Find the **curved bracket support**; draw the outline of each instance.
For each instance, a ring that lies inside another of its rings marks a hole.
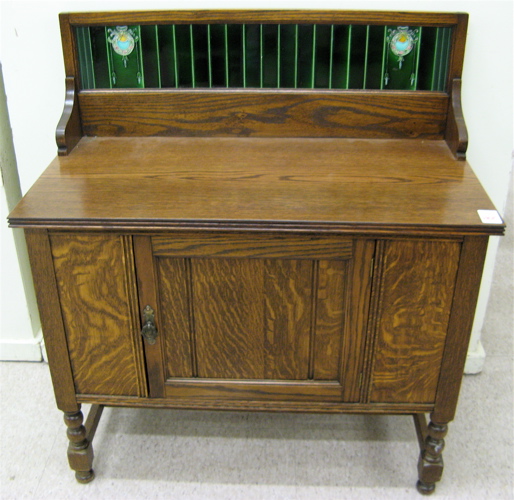
[[[445,139],[450,149],[457,160],[465,160],[468,143],[468,134],[462,110],[461,97],[461,78],[455,78],[452,82],[451,96],[447,120]]]
[[[56,129],[56,140],[58,148],[58,154],[61,156],[69,154],[82,137],[81,123],[76,94],[74,77],[66,77],[66,93],[64,109]]]

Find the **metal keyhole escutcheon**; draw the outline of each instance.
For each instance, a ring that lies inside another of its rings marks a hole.
[[[143,327],[141,333],[147,342],[152,345],[156,343],[157,333],[158,335],[157,329],[155,325],[155,314],[153,309],[148,305],[143,309]]]

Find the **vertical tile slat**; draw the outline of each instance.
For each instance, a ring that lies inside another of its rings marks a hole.
[[[105,33],[105,27],[90,27],[89,29],[91,38],[93,65],[95,80],[95,88],[100,89],[110,88],[110,76],[108,64],[108,57],[107,53],[108,49]]]
[[[138,25],[137,30],[139,40],[137,44],[138,70],[139,69],[136,76],[138,81],[139,87],[145,88],[145,81],[144,62],[143,51],[142,32],[140,27]]]
[[[208,82],[209,88],[213,88],[212,67],[212,58],[211,37],[211,25],[207,25],[207,46],[208,52],[207,56],[208,64]]]
[[[104,28],[105,34],[106,45],[107,51],[107,62],[108,66],[109,82],[109,86],[112,90],[113,86],[113,66],[111,50],[109,39],[109,35],[107,26]]]
[[[450,33],[448,28],[442,28],[443,36],[440,59],[439,72],[439,85],[437,86],[437,90],[444,90],[446,81],[446,76],[447,72],[446,70],[448,59],[448,55],[450,44]]]
[[[241,39],[242,43],[242,70],[243,88],[247,88],[247,58],[246,35],[246,26],[247,25],[243,24],[241,29],[242,31]]]
[[[190,48],[191,70],[191,76],[192,88],[196,87],[195,63],[194,36],[193,29],[193,25],[189,25],[190,44]]]
[[[280,45],[278,37],[278,26],[274,24],[264,24],[262,32],[262,65],[263,69],[262,84],[263,88],[278,88],[279,84],[278,79],[278,68],[280,53]]]
[[[313,82],[314,78],[313,65],[315,54],[313,51],[314,42],[314,27],[311,23],[310,25],[303,24],[299,26],[299,33],[298,40],[299,38],[298,61],[298,88],[313,88]]]
[[[333,52],[332,47],[332,27],[329,25],[319,25],[316,27],[315,38],[315,51],[313,72],[315,76],[314,88],[328,89],[331,88],[331,71],[333,72],[331,57]]]
[[[87,28],[87,36],[86,45],[88,53],[88,61],[90,65],[90,81],[91,87],[89,88],[96,88],[96,81],[95,76],[93,56],[92,49],[91,35],[90,30],[91,29]]]
[[[443,50],[441,56],[441,64],[440,79],[438,87],[436,90],[443,91],[446,87],[446,81],[448,73],[449,59],[451,40],[451,28],[442,28],[443,32]]]
[[[295,47],[294,68],[294,88],[298,88],[298,74],[299,52],[299,26],[297,23],[295,26]]]
[[[330,44],[329,65],[329,89],[333,89],[333,74],[334,52],[334,25],[331,25],[330,32]]]
[[[289,89],[295,88],[296,84],[295,68],[296,64],[295,45],[295,37],[296,29],[294,25],[289,24],[280,25],[280,61],[277,61],[278,65],[277,73],[281,74],[279,83],[280,88]]]
[[[96,88],[93,56],[91,42],[91,33],[89,27],[77,27],[76,33],[77,35],[77,44],[79,60],[81,81],[82,88],[87,89],[92,89]]]
[[[155,29],[156,51],[157,69],[158,83],[158,87],[162,89],[162,80],[161,63],[159,47],[160,45],[159,40],[159,36],[158,27],[156,24]]]
[[[416,48],[416,59],[415,68],[414,79],[413,90],[417,90],[418,88],[419,75],[420,59],[421,48],[423,32],[423,28],[421,27],[420,26],[419,31],[418,40]]]
[[[387,40],[387,34],[388,26],[384,26],[383,44],[382,57],[382,63],[381,78],[380,89],[383,90],[385,85],[386,72],[387,50],[388,43]]]
[[[363,89],[367,89],[368,64],[369,54],[369,49],[370,29],[370,25],[366,26],[366,36],[365,51],[364,66],[363,85]]]
[[[230,84],[229,63],[229,57],[228,36],[228,26],[226,23],[224,26],[224,38],[225,60],[225,77],[226,87],[229,88]]]
[[[192,53],[191,38],[191,24],[179,24],[175,26],[176,40],[176,49],[178,64],[178,86],[181,88],[191,88],[195,85],[194,76],[194,49]]]
[[[262,89],[264,86],[264,40],[263,31],[264,29],[262,24],[260,24],[259,37],[260,62],[260,88]]]
[[[277,24],[277,88],[281,88],[281,26]]]
[[[316,75],[316,42],[317,26],[313,24],[312,33],[312,56],[311,77],[311,82],[310,86],[311,88],[315,88]]]
[[[447,75],[448,62],[451,34],[451,28],[437,28],[436,37],[436,42],[434,52],[434,68],[433,73],[434,73],[432,86],[430,90],[439,91],[445,90],[446,79]]]
[[[245,56],[244,63],[245,67],[244,72],[245,77],[246,87],[251,88],[260,88],[260,25],[256,24],[249,24],[245,26],[245,31],[244,42],[245,46],[243,51]]]
[[[437,72],[438,64],[440,58],[438,57],[440,53],[441,39],[440,41],[441,33],[441,28],[436,28],[436,37],[434,50],[434,54],[432,72],[430,91],[431,90],[433,91],[437,89],[437,85],[436,81],[438,70]]]
[[[348,30],[348,35],[347,56],[347,68],[345,87],[347,89],[351,88],[350,87],[350,82],[351,62],[352,40],[352,25],[349,25]]]
[[[179,78],[178,59],[177,42],[176,31],[176,27],[174,24],[172,27],[173,55],[174,67],[175,87],[178,88],[179,86]]]
[[[159,73],[159,79],[161,88],[171,88],[176,86],[176,53],[173,32],[173,27],[165,25],[157,25],[156,27],[158,36],[157,39],[158,47]]]
[[[129,27],[139,38],[134,54],[128,57],[128,64],[122,64],[121,57],[115,53],[109,41],[109,26],[76,27],[76,35],[81,85],[83,89],[108,88],[184,88],[215,87],[272,88],[295,89],[301,88],[338,89],[395,89],[444,91],[447,83],[452,27],[418,27],[418,43],[404,64],[403,75],[398,71],[391,73],[393,57],[388,50],[388,28],[397,29],[393,26],[322,24],[200,24],[190,23],[185,25],[146,25]],[[389,72],[389,85],[385,83]]]

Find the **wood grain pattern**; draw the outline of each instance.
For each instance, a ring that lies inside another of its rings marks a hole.
[[[297,380],[311,378],[318,380],[338,380],[347,274],[345,261],[354,253],[353,241],[345,238],[329,237],[238,234],[231,235],[217,234],[177,233],[152,236],[153,250],[157,258],[160,304],[167,371],[169,378],[198,376],[205,377]],[[334,260],[312,260],[313,256],[330,257]],[[291,259],[296,253],[300,259]],[[189,263],[191,274],[186,271]]]
[[[466,237],[463,241],[458,273],[455,286],[455,298],[453,302],[439,381],[437,389],[436,409],[431,416],[432,420],[439,423],[446,423],[454,419],[464,368],[473,322],[474,313],[477,301],[488,242],[488,237]]]
[[[282,401],[278,400],[270,401],[264,400],[254,401],[245,399],[241,400],[234,399],[230,400],[217,399],[207,400],[198,400],[194,398],[146,398],[111,396],[78,395],[77,399],[82,403],[91,403],[104,404],[110,406],[128,406],[136,408],[200,409],[213,410],[250,411],[325,413],[400,414],[425,413],[432,411],[435,405],[427,404],[415,404],[407,403],[395,404],[391,403],[387,404],[373,403],[366,404],[354,403],[308,401]]]
[[[413,241],[391,241],[386,244],[380,313],[370,394],[370,402],[393,402],[434,403],[445,343],[460,252],[460,242]]]
[[[133,236],[134,253],[137,281],[137,289],[139,298],[140,332],[143,325],[143,317],[142,312],[146,305],[150,305],[155,312],[155,321],[158,333],[162,325],[161,324],[157,279],[151,243],[151,238],[146,236],[137,235]],[[164,344],[163,335],[158,334],[154,345],[145,341],[144,349],[149,392],[152,397],[162,397],[164,393],[165,365],[164,364]]]
[[[90,136],[120,136],[129,137],[152,136],[201,137],[311,137],[360,138],[408,138],[443,139],[448,107],[448,95],[444,93],[364,91],[308,91],[286,90],[281,91],[263,90],[246,91],[242,90],[168,90],[125,90],[121,91],[85,90],[78,94],[84,134]]]
[[[462,78],[462,74],[464,61],[464,57],[469,17],[468,13],[458,13],[454,15],[457,17],[455,26],[452,30],[451,53],[451,57],[448,74],[447,88],[451,88],[451,84],[453,80]]]
[[[74,77],[78,79],[79,75],[79,66],[77,54],[76,39],[74,35],[74,29],[71,22],[71,15],[67,13],[61,13],[59,16],[59,22],[61,34],[61,39],[66,77]]]
[[[73,413],[79,411],[80,407],[77,403],[75,395],[75,389],[64,324],[62,319],[57,284],[54,272],[54,268],[48,232],[44,229],[26,229],[25,236],[41,322],[57,406],[60,410]]]
[[[262,379],[306,379],[308,374],[311,282],[312,265],[309,261],[233,259],[200,260],[194,259],[192,263],[193,275],[195,322],[196,327],[199,377],[211,378]]]
[[[476,209],[495,209],[467,163],[454,161],[445,141],[388,140],[195,138],[87,138],[82,140],[69,156],[57,158],[9,216],[11,225],[17,227],[78,227],[119,228],[146,231],[170,228],[191,229],[274,231],[324,231],[384,234],[503,234],[504,225],[483,224],[477,214]]]
[[[174,379],[167,382],[166,387],[166,398],[196,398],[198,402],[212,400],[217,401],[222,400],[275,401],[339,402],[341,398],[341,386],[337,381],[329,382],[305,381],[258,381],[240,380],[196,379],[184,380]]]
[[[360,391],[364,374],[363,369],[364,365],[368,318],[370,304],[371,286],[371,274],[373,259],[375,252],[375,241],[362,238],[354,241],[354,252],[355,258],[351,262],[351,266],[349,271],[344,313],[345,317],[341,357],[340,381],[343,387],[343,400],[347,402],[360,402]]]
[[[169,233],[169,234],[152,237],[153,254],[157,256],[198,258],[198,257],[221,258],[248,258],[313,259],[348,259],[352,257],[353,245],[353,240],[338,237],[306,235],[298,235],[293,237],[285,235],[238,234],[210,233]]]
[[[185,259],[158,258],[156,267],[159,291],[159,307],[162,324],[160,330],[164,344],[164,361],[166,368],[165,374],[166,378],[173,377],[193,377],[195,372],[193,358],[193,326],[190,319],[188,302],[190,298],[187,292],[189,277],[187,272]]]
[[[135,270],[135,261],[133,239],[131,235],[120,235],[120,238],[122,247],[123,263],[125,271],[127,304],[128,308],[127,320],[131,323],[130,329],[134,334],[130,336],[133,357],[137,373],[138,393],[141,397],[148,396],[148,388],[143,347],[143,338],[137,333],[141,331],[140,313],[138,309],[138,293],[137,280]]]
[[[359,401],[363,403],[369,403],[369,397],[376,340],[378,333],[377,325],[380,320],[380,307],[382,298],[381,289],[381,284],[383,276],[383,269],[385,260],[384,255],[386,243],[384,240],[377,240],[375,244],[375,248],[370,271],[371,271],[370,283],[371,289],[369,307],[366,315],[367,319],[363,364],[362,371],[362,380],[360,386],[360,397]]]
[[[134,339],[139,333],[132,327],[138,320],[131,317],[126,274],[135,270],[125,265],[121,237],[114,235],[85,235],[62,233],[55,233],[50,236],[53,257],[69,351],[76,389],[78,393],[121,395],[139,395],[138,366],[133,350]]]
[[[347,262],[321,260],[318,264],[317,292],[314,298],[315,302],[314,333],[312,340],[313,346],[313,379],[318,380],[339,380],[342,338],[344,323],[344,307],[348,284],[347,280],[348,266]]]
[[[308,23],[333,24],[337,23],[385,25],[394,24],[433,26],[445,26],[458,24],[460,17],[455,13],[371,11],[345,10],[239,10],[214,10],[129,11],[121,12],[80,12],[63,14],[71,25],[124,24],[130,25],[134,24],[199,23],[290,23]]]

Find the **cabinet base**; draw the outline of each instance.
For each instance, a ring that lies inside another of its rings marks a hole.
[[[75,475],[77,482],[84,484],[91,482],[95,477],[92,465],[94,456],[92,445],[92,441],[101,417],[104,405],[93,404],[89,412],[85,425],[82,425],[83,417],[79,404],[79,412],[65,412],[64,419],[67,426],[67,434],[69,439],[68,456],[71,469],[75,471]],[[420,457],[418,463],[419,479],[416,484],[417,491],[424,495],[431,495],[435,490],[436,484],[441,478],[443,470],[442,452],[444,448],[444,437],[447,432],[447,425],[431,422],[427,425],[425,414],[417,413],[413,416],[420,449]]]

